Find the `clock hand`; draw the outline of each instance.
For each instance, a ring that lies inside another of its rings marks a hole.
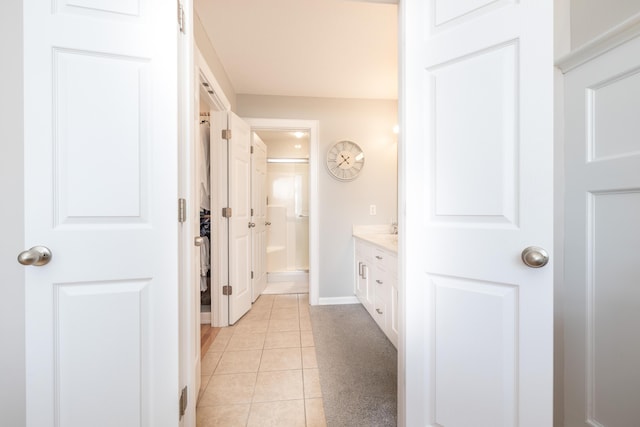
[[[349,162],[349,158],[346,158],[342,153],[341,156],[343,159],[343,161],[338,165],[341,165],[346,162],[347,164],[351,164]]]

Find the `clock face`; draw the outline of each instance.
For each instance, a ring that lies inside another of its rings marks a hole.
[[[327,154],[327,167],[332,176],[340,180],[346,181],[355,179],[363,168],[364,164],[364,154],[361,148],[355,143],[351,141],[339,141],[331,147]]]

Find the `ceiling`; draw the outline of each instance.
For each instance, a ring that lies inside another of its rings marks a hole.
[[[213,46],[216,51],[237,94],[379,99],[397,99],[397,5],[392,0],[194,0],[195,9]]]

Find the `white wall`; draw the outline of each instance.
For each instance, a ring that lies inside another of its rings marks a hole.
[[[582,45],[622,22],[631,16],[640,12],[640,1],[636,0],[571,0],[571,46],[574,49]]]
[[[0,232],[2,242],[0,248],[0,426],[25,426],[25,322],[24,315],[25,293],[24,267],[18,264],[16,258],[19,252],[25,248],[24,236],[23,159],[23,113],[22,92],[23,88],[22,67],[22,2],[14,1],[5,3],[0,18],[0,51],[3,57],[2,76],[0,80],[0,159],[0,193],[2,197],[2,209],[0,209]]]
[[[204,29],[203,25],[200,20],[199,16],[195,13],[193,25],[195,43],[205,59],[210,69],[214,75],[217,81],[231,105],[231,109],[235,111],[236,101],[236,93],[216,52]]]
[[[353,296],[353,282],[354,278],[352,224],[388,224],[397,218],[397,139],[391,128],[397,123],[397,102],[393,100],[364,100],[244,95],[237,94],[237,113],[242,117],[319,120],[319,217],[320,238],[319,245],[319,297],[325,298]],[[351,182],[340,182],[330,177],[325,165],[325,154],[333,143],[344,139],[351,140],[359,144],[365,153],[365,166],[359,177]],[[377,216],[369,216],[369,207],[372,203],[377,206]]]

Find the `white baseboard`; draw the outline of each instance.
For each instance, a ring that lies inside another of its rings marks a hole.
[[[211,324],[211,312],[200,312],[200,324]]]
[[[355,304],[359,304],[360,302],[356,296],[351,296],[347,297],[335,297],[323,298],[319,298],[319,305],[336,305]]]

